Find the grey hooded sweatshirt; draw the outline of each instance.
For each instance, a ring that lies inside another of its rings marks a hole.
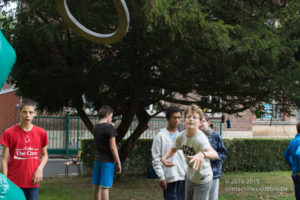
[[[157,134],[153,140],[152,149],[151,148],[153,160],[152,163],[154,169],[160,181],[166,180],[168,184],[169,183],[181,180],[185,180],[187,165],[182,150],[178,150],[172,157],[167,160],[171,162],[176,165],[172,167],[166,167],[162,164],[161,160],[163,156],[167,153],[169,149],[171,149],[174,145],[176,138],[179,133],[177,132],[172,134],[165,128],[161,129],[159,133]],[[172,135],[173,137],[170,136]]]

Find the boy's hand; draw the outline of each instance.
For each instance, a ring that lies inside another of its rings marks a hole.
[[[121,164],[119,163],[117,163],[116,169],[116,173],[119,174],[121,173]]]
[[[35,172],[32,179],[33,185],[35,185],[41,182],[43,178],[43,170],[38,167]]]
[[[176,165],[170,162],[165,159],[162,159],[161,161],[164,166],[167,167],[172,167]]]
[[[160,181],[159,184],[162,189],[166,190],[167,188],[167,184],[166,180],[162,180],[164,181]]]
[[[204,158],[204,154],[201,152],[197,153],[196,155],[192,156],[187,156],[188,159],[190,159],[190,163],[194,163],[193,165],[193,169],[197,171],[201,169],[202,167],[202,162]]]

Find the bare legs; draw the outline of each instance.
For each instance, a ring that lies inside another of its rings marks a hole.
[[[94,185],[94,200],[109,200],[109,188],[102,188],[98,186],[100,185]]]

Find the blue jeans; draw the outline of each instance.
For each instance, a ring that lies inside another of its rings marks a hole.
[[[182,181],[177,181],[168,183],[167,185],[167,189],[163,191],[164,196],[164,200],[184,200],[185,198],[185,180],[180,180]]]
[[[292,178],[294,183],[294,187],[296,200],[300,200],[300,177],[296,175],[292,175]]]
[[[23,191],[26,198],[26,200],[38,200],[39,191],[39,187],[35,188],[21,188]]]

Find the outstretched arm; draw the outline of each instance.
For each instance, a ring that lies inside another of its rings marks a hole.
[[[174,164],[166,160],[171,157],[176,153],[177,149],[173,147],[170,149],[169,150],[163,157],[162,160],[163,165],[167,167],[171,167],[175,166]]]

